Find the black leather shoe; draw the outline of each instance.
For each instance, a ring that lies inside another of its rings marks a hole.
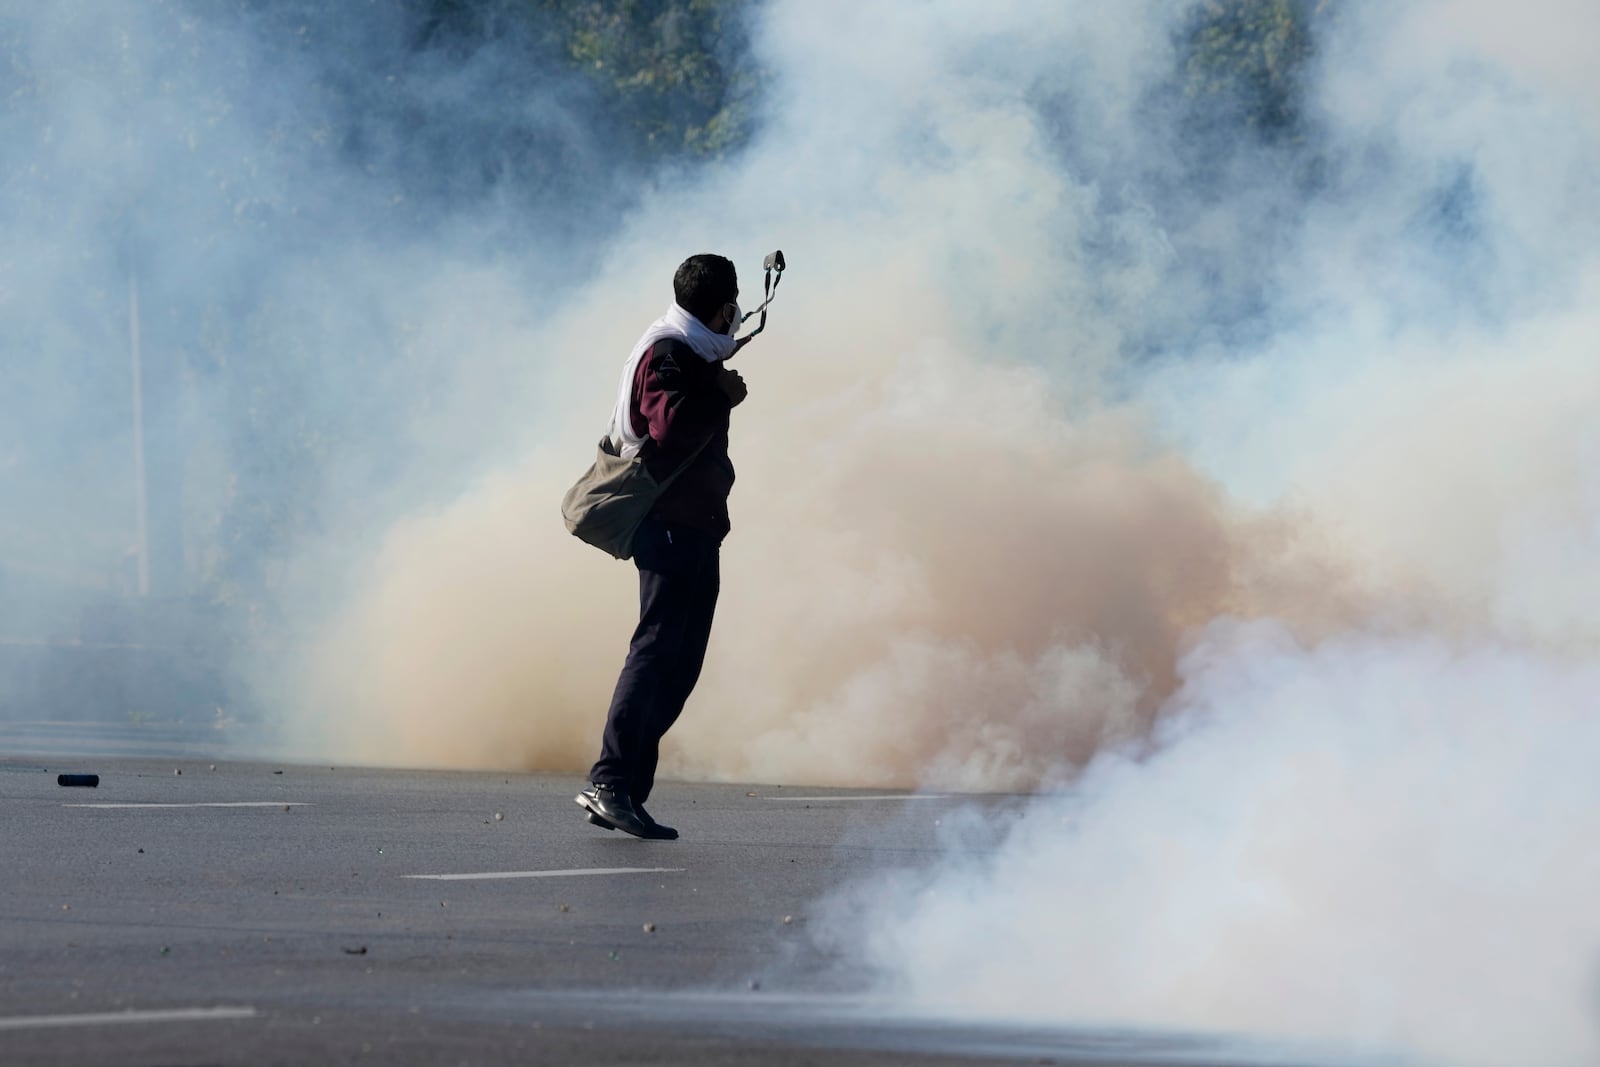
[[[634,811],[647,828],[649,832],[645,835],[647,839],[662,840],[676,840],[680,835],[675,828],[658,823],[645,809],[642,804],[634,804]]]
[[[650,827],[639,817],[626,793],[610,786],[593,784],[576,796],[575,801],[588,812],[589,821],[636,836],[642,838],[650,837]]]

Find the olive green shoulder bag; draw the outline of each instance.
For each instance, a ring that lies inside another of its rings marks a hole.
[[[562,503],[562,514],[568,530],[583,541],[619,559],[631,558],[635,533],[663,492],[699,455],[710,441],[709,437],[668,477],[658,482],[646,467],[641,457],[623,458],[608,435],[599,442],[596,460],[565,494]]]

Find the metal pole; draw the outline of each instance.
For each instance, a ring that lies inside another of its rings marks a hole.
[[[149,551],[147,495],[142,403],[142,371],[137,276],[129,273],[129,311],[132,387],[133,433],[137,519],[137,577],[138,593],[141,597],[149,595]]]

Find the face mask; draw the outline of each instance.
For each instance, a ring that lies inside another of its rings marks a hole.
[[[743,319],[742,313],[737,302],[731,302],[730,306],[734,309],[728,323],[725,333],[729,336],[734,336],[741,324]]]

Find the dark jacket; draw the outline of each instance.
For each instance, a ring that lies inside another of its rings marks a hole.
[[[686,526],[724,539],[730,528],[727,500],[736,476],[728,454],[731,402],[717,382],[725,372],[722,362],[707,362],[681,340],[667,339],[655,343],[641,359],[635,375],[630,412],[634,432],[648,438],[640,454],[650,474],[662,481],[680,468],[702,442],[706,445],[658,499],[650,516],[669,525]]]

